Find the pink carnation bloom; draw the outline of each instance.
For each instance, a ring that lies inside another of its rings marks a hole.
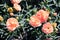
[[[47,38],[44,40],[52,40],[52,38]]]
[[[11,0],[11,3],[14,4],[16,3],[17,4],[21,2],[21,0]]]
[[[19,25],[18,20],[14,18],[9,18],[6,23],[7,29],[10,31],[14,31]]]
[[[40,23],[46,22],[49,16],[49,12],[45,11],[41,9],[42,10],[39,10],[36,14],[37,18],[42,22]]]
[[[39,19],[34,15],[30,17],[30,19],[29,24],[35,28],[36,27],[40,26],[41,24]]]
[[[49,34],[53,32],[53,26],[48,22],[44,24],[42,28],[42,32],[46,33],[44,34]]]
[[[17,11],[21,11],[21,6],[17,4],[13,4],[15,5],[13,6]]]

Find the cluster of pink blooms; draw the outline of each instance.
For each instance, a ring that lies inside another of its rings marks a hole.
[[[20,0],[11,0],[11,2],[13,5],[14,9],[18,10],[16,11],[21,11],[21,6],[18,4],[22,1]]]
[[[40,25],[42,25],[40,24],[46,22],[49,16],[49,12],[45,11],[42,9],[40,10],[34,15],[30,17],[30,19],[29,24],[33,26],[34,27],[38,27]],[[38,21],[39,21],[39,22],[38,23]]]
[[[47,22],[49,16],[49,12],[42,9],[40,10],[34,15],[30,17],[29,24],[35,28],[41,26],[41,24],[45,22],[45,24],[43,24],[42,31],[46,34],[52,33],[53,31],[53,27],[50,22]]]
[[[34,15],[30,17],[29,24],[33,27],[35,28],[42,25],[42,23],[44,23],[42,28],[42,32],[46,33],[44,34],[49,34],[53,32],[53,27],[50,22],[47,22],[49,16],[49,12],[41,9],[42,10],[40,10]],[[13,18],[9,18],[6,23],[7,29],[10,31],[14,31],[19,25],[19,23],[17,19]]]
[[[10,31],[14,31],[19,25],[19,23],[17,19],[13,18],[9,18],[6,23],[7,28],[6,26],[6,28]],[[14,9],[18,10],[16,11],[21,11],[21,8],[19,4],[21,1],[22,0],[11,0],[11,2],[13,5]],[[9,14],[13,15],[15,14],[11,13]]]

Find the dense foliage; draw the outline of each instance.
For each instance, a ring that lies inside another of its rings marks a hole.
[[[16,40],[14,39],[23,40],[50,40],[48,39],[53,40],[58,40],[60,38],[59,34],[60,36],[59,32],[60,34],[60,0],[20,0],[22,1],[18,4],[21,6],[21,11],[16,11],[13,7],[13,3],[12,5],[11,0],[0,0],[0,38],[3,40]],[[47,21],[48,22],[49,22],[53,25],[55,26],[55,24],[57,24],[56,27],[54,27],[54,32],[50,34],[46,34],[41,31],[41,29],[42,27],[45,22],[44,23],[43,22],[41,26],[35,28],[29,24],[29,21],[31,16],[37,14],[35,13],[41,9],[46,10],[50,12],[49,17]],[[12,18],[10,17],[16,18],[18,21],[20,26],[13,31],[11,33],[6,27],[6,25],[7,19]],[[11,10],[8,10],[8,8],[12,8],[14,14],[10,15]],[[57,14],[56,15],[56,13],[57,13]]]

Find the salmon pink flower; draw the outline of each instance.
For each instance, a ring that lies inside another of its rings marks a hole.
[[[47,38],[44,40],[52,40],[52,38]]]
[[[15,5],[13,6],[17,11],[21,11],[21,6],[17,4],[13,4]]]
[[[30,17],[30,19],[29,24],[35,28],[36,27],[40,26],[41,24],[39,19],[34,15]]]
[[[46,33],[44,34],[49,34],[53,32],[53,26],[48,22],[44,24],[42,28],[42,32]]]
[[[11,3],[13,4],[17,3],[15,4],[18,4],[22,1],[20,0],[11,0]]]
[[[36,14],[37,18],[42,22],[40,23],[46,22],[49,16],[49,12],[47,11],[45,11],[41,9],[42,10],[39,10]]]
[[[14,31],[19,25],[18,21],[16,20],[18,19],[13,18],[9,18],[6,23],[7,29],[10,31]]]

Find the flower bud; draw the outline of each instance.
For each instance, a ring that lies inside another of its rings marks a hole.
[[[3,17],[1,15],[0,17],[0,21],[3,21]]]
[[[10,13],[10,16],[14,16],[14,13]]]
[[[13,8],[11,7],[10,7],[6,10],[11,13],[13,12]]]
[[[57,16],[57,13],[53,13],[54,16]]]
[[[52,23],[52,25],[55,29],[57,27],[57,23]]]

